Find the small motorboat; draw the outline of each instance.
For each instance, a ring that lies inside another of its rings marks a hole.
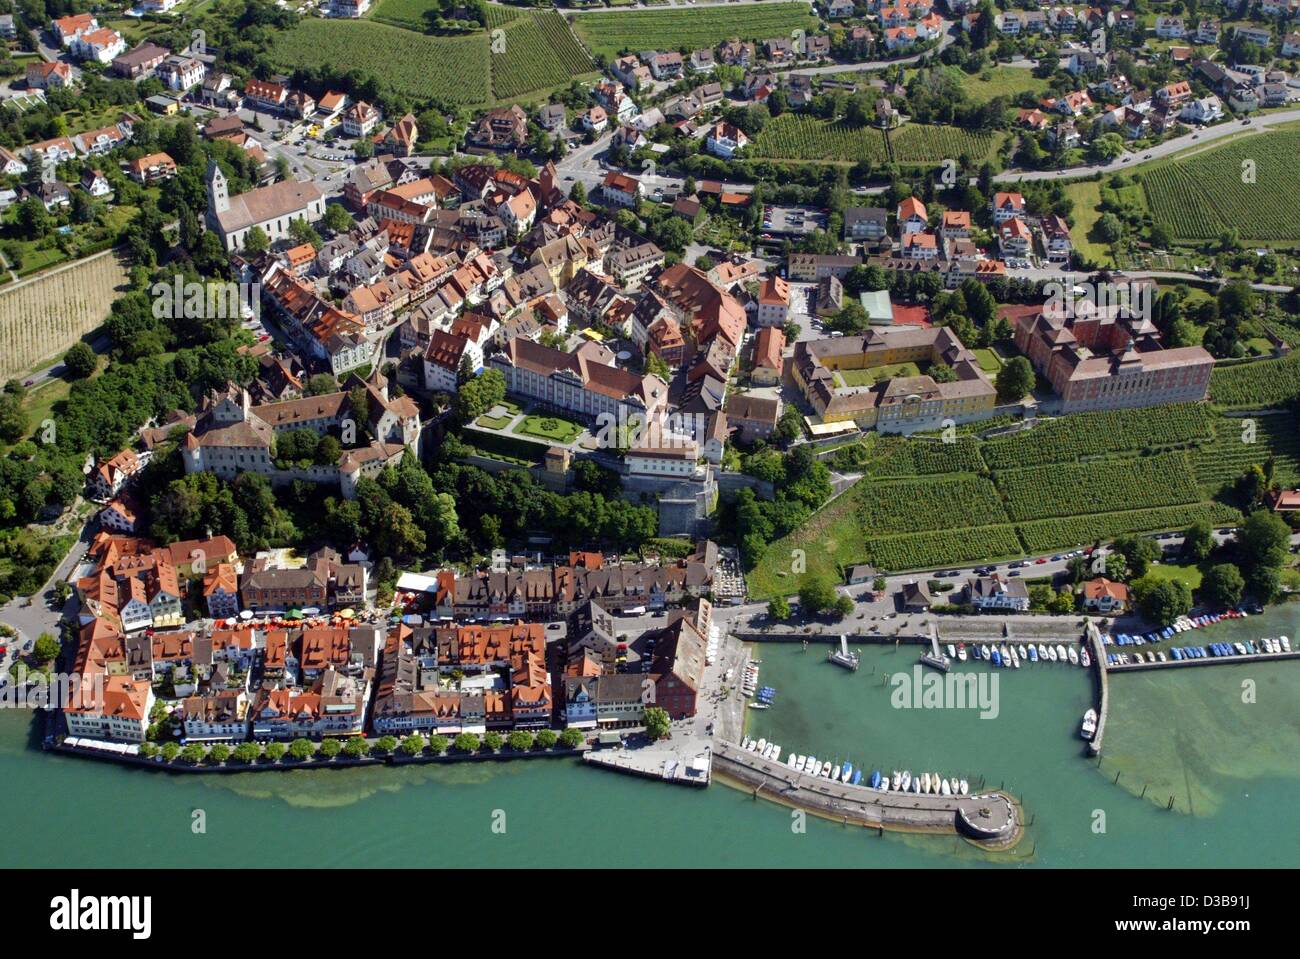
[[[1048,647],[1048,658],[1053,662],[1057,662],[1059,659],[1057,647],[1054,645]]]
[[[899,789],[901,784],[902,791],[906,791],[914,785],[912,776],[909,770],[902,773],[901,781],[895,784],[895,790]]]
[[[940,791],[941,795],[948,796],[952,794],[951,780],[945,778],[941,782],[941,786]]]
[[[959,784],[960,788],[960,794],[964,796],[969,793],[969,782],[965,779],[961,779]]]
[[[997,649],[993,649],[991,653],[992,661],[993,665],[999,667],[1002,665],[1002,658],[1000,653]]]
[[[1026,652],[1030,662],[1038,662],[1039,659],[1036,647],[1032,644],[1028,644],[1026,648]]]
[[[912,787],[911,791],[915,794],[923,792],[920,775],[912,780]]]
[[[936,795],[940,793],[941,785],[941,779],[937,773],[931,773],[931,793]]]
[[[1039,658],[1041,661],[1045,661],[1049,658],[1046,646],[1042,643],[1040,643],[1036,646]]]
[[[841,765],[837,763],[832,763],[829,779],[836,782],[840,781],[842,770]]]
[[[853,768],[849,762],[845,760],[841,771],[840,778],[842,782],[847,782],[850,780],[853,770]]]
[[[959,661],[963,662],[967,661],[968,656],[966,648],[964,644],[958,644],[957,649],[957,657]]]
[[[947,653],[950,659],[956,658],[957,653],[954,644],[950,643],[946,646]]]
[[[892,789],[898,790],[906,774],[895,770],[892,777]]]
[[[747,735],[742,740],[740,747],[743,750],[748,750],[751,740]]]
[[[987,660],[991,659],[990,647],[986,644],[981,644],[979,648],[980,650],[981,658]]]
[[[1079,662],[1079,656],[1076,647],[1070,646],[1068,649],[1068,655],[1071,665],[1077,665]]]
[[[1091,665],[1091,658],[1086,646],[1081,648],[1080,653],[1080,657],[1081,665],[1085,668],[1089,668]]]
[[[1013,645],[1010,650],[1010,655],[1012,667],[1016,669],[1021,668],[1020,658],[1017,650]]]
[[[873,770],[870,780],[870,786],[874,789],[879,789],[882,779],[881,774],[879,770]]]
[[[921,786],[921,792],[928,794],[931,790],[931,776],[929,772],[922,773]]]
[[[1097,726],[1097,716],[1096,711],[1090,708],[1084,713],[1080,731],[1081,737],[1089,741],[1096,732]]]
[[[854,769],[851,784],[855,786],[859,785],[862,779],[862,769]]]

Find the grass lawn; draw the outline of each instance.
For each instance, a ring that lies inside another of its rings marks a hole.
[[[1074,203],[1072,215],[1071,239],[1076,249],[1083,257],[1103,265],[1111,263],[1108,245],[1088,238],[1101,214],[1099,208],[1101,200],[1099,181],[1076,181],[1064,185],[1065,193]]]
[[[1201,583],[1203,574],[1201,569],[1193,564],[1171,563],[1153,563],[1149,568],[1148,575],[1156,579],[1165,580],[1181,581],[1193,590],[1198,589]]]
[[[1034,77],[1031,69],[1020,68],[1008,66],[995,66],[976,75],[969,74],[953,67],[950,71],[962,88],[970,97],[972,101],[981,102],[1002,96],[1014,99],[1024,92],[1040,93],[1046,90],[1046,82]]]
[[[484,414],[475,420],[475,424],[481,427],[494,430],[500,430],[505,428],[514,417],[510,415],[498,417],[494,417]]]
[[[899,364],[856,370],[842,370],[836,371],[836,377],[847,387],[869,386],[884,379],[889,379],[899,377],[920,375],[922,371],[915,363],[908,362]]]
[[[586,428],[580,424],[554,415],[531,415],[524,418],[515,428],[513,432],[519,434],[565,444],[573,443]]]
[[[985,373],[994,374],[1001,368],[1002,364],[997,355],[991,348],[978,348],[973,350],[981,368]]]

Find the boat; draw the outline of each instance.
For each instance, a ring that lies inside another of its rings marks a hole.
[[[859,785],[862,779],[862,769],[854,769],[851,784],[855,786]]]
[[[1091,658],[1086,646],[1081,648],[1080,653],[1080,661],[1082,666],[1086,668],[1091,667]]]
[[[968,656],[966,648],[964,644],[958,644],[957,651],[957,657],[959,661],[963,662],[967,661]]]
[[[889,792],[891,788],[890,784],[890,780],[888,776],[883,776],[878,787],[882,792]]]
[[[1084,714],[1080,730],[1082,738],[1090,740],[1096,732],[1097,726],[1097,715],[1095,711],[1090,708]]]
[[[894,788],[899,789],[901,785],[902,791],[907,791],[913,784],[913,780],[910,771],[904,771],[902,774],[901,781],[896,780]]]
[[[931,793],[936,795],[939,794],[941,786],[941,779],[937,773],[931,773]]]
[[[905,774],[895,770],[893,773],[891,784],[893,789],[898,790],[902,783]]]
[[[842,768],[840,776],[841,781],[848,782],[852,775],[853,768],[849,762],[845,761]]]
[[[839,647],[830,651],[828,655],[828,661],[854,672],[859,668],[860,662],[859,654],[855,651],[850,651],[847,644],[847,639],[846,635],[841,635]]]
[[[870,780],[870,786],[874,789],[879,789],[882,779],[881,774],[879,770],[873,770]]]
[[[942,779],[940,786],[940,793],[945,796],[948,796],[952,794],[952,790],[951,781],[948,779]]]
[[[946,647],[947,653],[950,658],[956,658],[957,655],[955,645],[949,642]]]
[[[1243,656],[1248,654],[1247,650],[1243,644],[1238,642],[1233,645],[1235,649],[1238,654]]]
[[[960,794],[964,796],[968,794],[969,790],[969,782],[965,779],[961,779],[959,784],[960,788]]]
[[[1292,652],[1290,641],[1286,635],[1281,635],[1279,639],[1282,645],[1283,650],[1288,653]]]
[[[752,702],[748,704],[748,708],[758,710],[765,710],[770,708],[770,704],[759,702]]]
[[[931,780],[929,771],[922,774],[921,783],[921,793],[929,793],[931,788]]]
[[[1028,644],[1026,648],[1026,652],[1030,662],[1038,662],[1039,659],[1036,647],[1032,644]]]
[[[1052,645],[1048,647],[1048,658],[1053,662],[1057,662],[1059,658],[1056,646]]]
[[[821,777],[828,780],[832,778],[832,770],[838,771],[837,767],[835,767],[833,763],[828,762],[823,767]]]
[[[821,764],[815,757],[811,757],[810,756],[804,771],[813,776],[817,776],[820,772]]]
[[[995,648],[991,653],[993,666],[1002,666],[1002,660],[1000,652]]]
[[[774,762],[779,762],[780,760],[782,750],[779,745],[775,745],[771,747],[772,749],[772,755],[771,757]]]
[[[740,748],[743,750],[748,750],[751,739],[746,735],[742,740]]]
[[[840,781],[841,775],[841,766],[837,763],[832,763],[829,778],[833,781],[837,782]]]
[[[920,775],[918,776],[911,781],[911,793],[918,794],[922,792]]]
[[[987,660],[991,659],[990,647],[986,644],[981,644],[979,648],[980,650],[981,658]]]
[[[1002,663],[1004,667],[1009,668],[1011,664],[1010,653],[1006,644],[1004,642],[1000,648]]]
[[[1067,651],[1068,657],[1071,665],[1078,665],[1079,661],[1079,656],[1076,647],[1070,646]]]
[[[1011,663],[1012,667],[1017,669],[1021,668],[1020,658],[1017,650],[1015,646],[1011,646],[1010,653]]]
[[[1048,656],[1047,649],[1043,643],[1040,643],[1036,646],[1038,654],[1040,660],[1045,661],[1049,658]]]

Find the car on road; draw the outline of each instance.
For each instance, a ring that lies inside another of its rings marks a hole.
[[[1046,564],[1049,560],[1045,557],[1039,557],[1033,562],[1037,565]]]
[[[1017,570],[1011,570],[1008,575],[1011,577],[1018,577],[1022,575],[1021,570],[1015,569]]]

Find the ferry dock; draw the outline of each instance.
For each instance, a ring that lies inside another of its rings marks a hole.
[[[713,764],[716,775],[738,782],[755,796],[804,810],[824,818],[871,828],[961,835],[985,848],[1002,851],[1014,847],[1025,832],[1019,805],[1005,792],[993,791],[965,796],[949,796],[879,791],[866,786],[855,786],[808,775],[739,747],[736,743],[718,740],[713,745]]]

